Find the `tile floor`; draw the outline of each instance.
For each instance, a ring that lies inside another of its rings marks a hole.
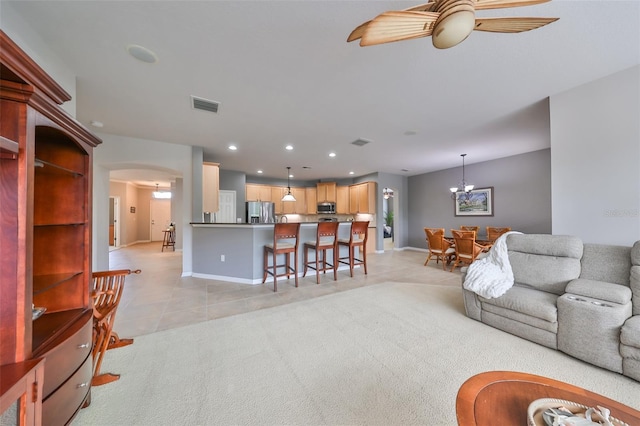
[[[453,272],[443,271],[440,264],[430,261],[428,266],[423,266],[427,253],[411,250],[368,253],[368,274],[364,275],[362,268],[355,269],[353,279],[349,275],[348,269],[338,271],[338,281],[333,281],[332,272],[321,278],[321,284],[316,284],[314,271],[310,271],[306,278],[299,277],[299,288],[294,288],[294,280],[278,279],[278,291],[274,294],[272,284],[253,285],[188,277],[181,277],[182,255],[180,251],[161,251],[161,242],[151,242],[110,251],[110,269],[142,269],[141,275],[131,275],[126,278],[125,288],[117,314],[114,329],[122,338],[142,335],[195,323],[285,304],[369,285],[392,281],[398,282],[421,283],[427,285],[460,285],[459,269]]]

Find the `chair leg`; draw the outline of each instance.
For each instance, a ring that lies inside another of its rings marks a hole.
[[[428,263],[432,255],[430,252],[429,254],[425,262],[424,261],[424,265],[425,267]]]
[[[367,258],[366,249],[364,245],[362,245],[362,259],[364,270],[364,274],[367,275]]]
[[[338,251],[337,246],[334,246],[333,250],[332,248],[333,254],[333,265],[334,281],[337,281],[338,258]]]
[[[319,259],[320,251],[319,251],[316,246],[315,255],[316,280],[317,284],[320,284],[319,263],[320,265]]]
[[[306,277],[307,272],[308,268],[308,255],[309,247],[305,245],[304,247],[303,264],[304,262],[303,273],[303,277]]]
[[[294,268],[295,284],[296,289],[298,286],[298,253],[297,249],[294,253]],[[287,255],[288,257],[290,256],[288,255]]]
[[[350,276],[353,277],[353,273],[355,260],[355,248],[354,246],[350,246],[349,252],[350,252],[349,260],[350,264]]]
[[[273,261],[273,272],[274,288],[274,292],[277,292],[277,257],[276,252],[277,251],[273,250],[273,257],[272,255]]]
[[[263,250],[263,279],[262,283],[265,283],[268,273],[267,274],[268,268],[268,252],[266,248],[266,246]]]

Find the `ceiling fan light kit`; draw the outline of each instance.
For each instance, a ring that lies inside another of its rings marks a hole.
[[[466,39],[474,30],[479,31],[507,33],[516,33],[536,29],[555,21],[559,18],[508,17],[500,18],[476,18],[475,10],[506,8],[533,5],[547,2],[551,0],[436,0],[431,2],[400,11],[390,11],[382,13],[370,21],[364,23],[354,29],[347,39],[348,43],[360,39],[360,46],[367,46],[431,36],[433,45],[437,48],[442,49],[453,47]]]

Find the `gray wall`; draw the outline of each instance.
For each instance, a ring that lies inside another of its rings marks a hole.
[[[487,226],[508,226],[515,230],[527,233],[551,233],[551,167],[550,150],[547,149],[476,164],[465,164],[465,179],[470,184],[474,184],[476,188],[493,187],[494,207],[494,216],[454,217],[454,205],[449,188],[458,184],[462,176],[462,167],[444,170],[410,177],[408,181],[409,203],[408,214],[408,247],[427,248],[424,231],[425,226],[457,230],[461,225],[480,226],[482,230]]]
[[[550,101],[553,186],[553,233],[575,235],[590,243],[614,244],[630,246],[640,238],[640,65],[551,97]]]

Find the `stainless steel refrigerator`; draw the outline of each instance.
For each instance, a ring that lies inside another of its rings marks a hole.
[[[275,203],[271,202],[258,202],[250,201],[246,203],[246,219],[247,223],[275,223]]]

